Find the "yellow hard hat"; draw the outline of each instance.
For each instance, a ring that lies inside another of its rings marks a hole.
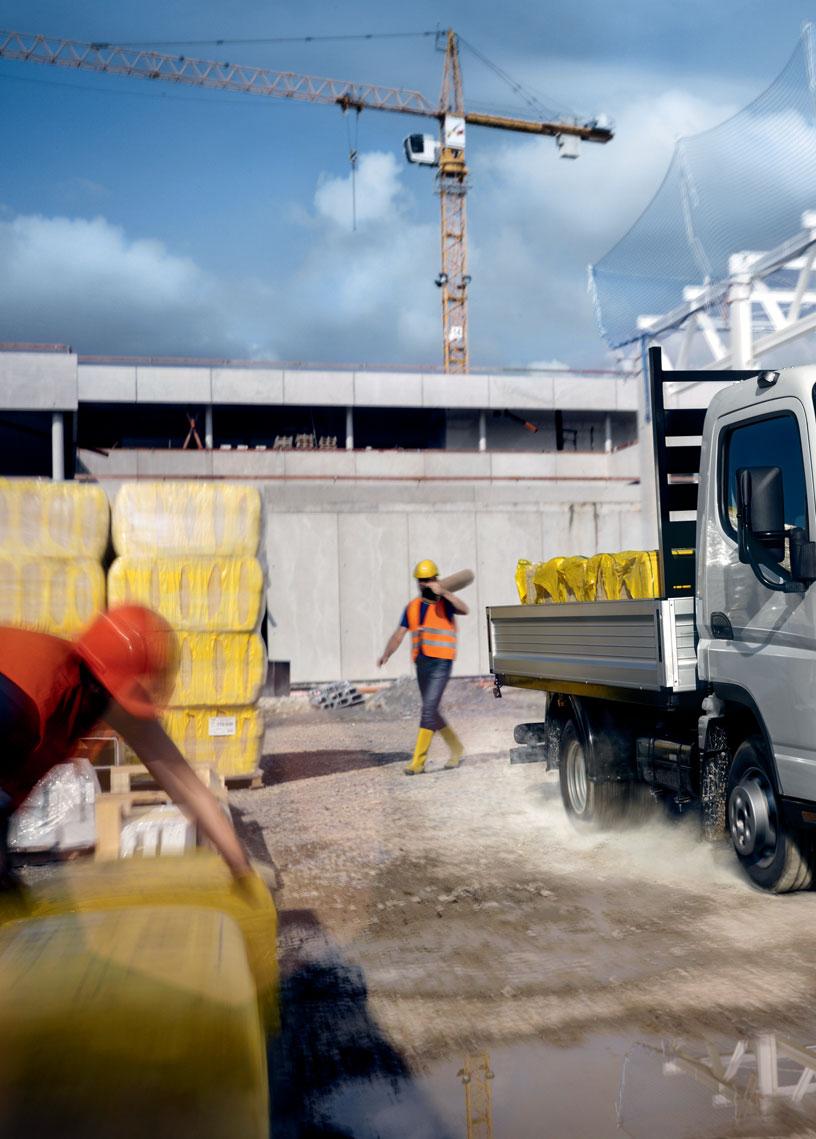
[[[439,573],[436,563],[428,559],[419,561],[413,571],[415,578],[419,580],[437,577]]]

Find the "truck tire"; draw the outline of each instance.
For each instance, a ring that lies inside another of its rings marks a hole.
[[[588,777],[586,750],[574,722],[570,720],[565,723],[560,736],[559,759],[559,778],[561,797],[567,815],[571,822],[580,829],[606,829],[621,823],[627,814],[629,803],[629,784],[624,782],[593,782]]]
[[[753,883],[764,890],[774,893],[784,893],[807,889],[813,881],[813,848],[804,834],[784,826],[771,773],[771,767],[764,742],[756,735],[742,742],[737,749],[729,772],[727,791],[728,829],[739,861]]]

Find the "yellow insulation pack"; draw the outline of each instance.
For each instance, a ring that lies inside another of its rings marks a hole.
[[[112,527],[116,553],[124,555],[158,554],[164,558],[173,554],[251,556],[258,552],[261,532],[261,499],[257,488],[237,484],[191,481],[187,482],[137,482],[123,484],[114,501]]]
[[[256,879],[250,879],[249,890],[236,883],[220,857],[205,849],[173,857],[64,864],[47,877],[32,883],[27,892],[25,916],[35,918],[137,907],[191,906],[221,912],[234,921],[241,932],[264,1023],[269,1030],[276,1030],[279,1024],[277,942],[277,914],[269,891]],[[0,894],[0,937],[5,923],[21,916],[20,904],[12,897]]]
[[[110,605],[129,601],[144,604],[159,612],[178,631],[250,632],[257,628],[262,611],[264,590],[263,570],[256,558],[198,557],[161,558],[122,556],[115,560],[108,573],[108,601]]]
[[[0,555],[0,624],[32,628],[58,636],[71,637],[85,627],[96,613],[105,608],[105,578],[103,570],[97,562],[83,559],[68,560],[40,557],[12,557]]]
[[[206,632],[202,633],[180,632],[178,636],[180,661],[176,686],[169,701],[171,707],[210,705],[247,705],[255,703],[265,679],[267,662],[264,642],[258,634]]]
[[[211,909],[185,907],[139,908],[72,914],[15,922],[0,931],[0,1032],[3,1042],[3,1061],[0,1065],[0,1134],[10,1137],[61,1135],[91,1139],[178,1139],[189,1136],[198,1139],[261,1139],[269,1134],[267,1074],[263,1034],[241,933],[232,918]]]
[[[259,767],[264,729],[262,713],[251,707],[172,708],[162,717],[165,729],[189,762],[213,765],[225,777],[251,774]]]
[[[100,560],[107,549],[110,513],[106,495],[99,486],[70,482],[58,482],[30,479],[0,479],[0,554],[66,558],[77,557]]]
[[[521,558],[517,564],[515,578],[517,590],[522,604],[540,604],[552,602],[634,599],[655,597],[659,596],[659,571],[656,551],[626,551],[618,553],[600,553],[589,558],[579,557],[556,557],[537,564]]]

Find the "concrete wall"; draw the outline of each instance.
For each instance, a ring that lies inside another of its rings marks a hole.
[[[640,488],[634,480],[639,466],[637,446],[608,455],[460,454],[451,453],[181,452],[112,452],[108,458],[84,452],[81,456],[112,497],[123,479],[212,476],[256,481],[264,498],[265,554],[269,577],[270,659],[291,661],[292,683],[308,684],[345,678],[356,680],[402,675],[411,667],[406,645],[380,674],[375,663],[415,589],[410,569],[420,558],[433,557],[444,573],[466,567],[476,571],[476,583],[463,593],[472,613],[460,623],[459,675],[483,674],[488,670],[485,605],[515,603],[514,570],[519,557],[540,560],[559,554],[586,554],[640,545]],[[337,477],[338,460],[347,472]],[[289,459],[298,467],[285,472]]]

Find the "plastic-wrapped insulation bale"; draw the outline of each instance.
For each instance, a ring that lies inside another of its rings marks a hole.
[[[585,571],[586,587],[589,600],[617,600],[620,596],[620,582],[616,569],[614,555],[606,553],[599,553],[587,559]]]
[[[72,560],[33,556],[15,557],[0,555],[0,624],[26,627],[64,637],[71,637],[86,627],[95,614],[105,607],[105,578],[103,570],[97,562],[80,557]]]
[[[527,559],[519,559],[517,563],[515,575],[515,583],[520,603],[525,604],[532,603],[532,599],[528,597],[529,586],[528,579],[528,572],[533,564]]]
[[[264,730],[262,714],[255,708],[247,707],[172,708],[162,717],[165,729],[189,762],[212,765],[224,777],[252,774],[259,766]]]
[[[177,1139],[188,1136],[198,1139],[261,1139],[269,1134],[267,1073],[263,1034],[242,936],[233,918],[209,908],[167,906],[109,909],[14,922],[0,932],[0,1035],[3,1041],[3,1061],[0,1065],[0,1134],[11,1137],[59,1135],[65,1139]]]
[[[257,488],[239,484],[199,481],[177,482],[144,482],[126,483],[120,488],[113,505],[112,531],[116,552],[121,555],[197,555],[252,556],[258,552],[261,533],[261,499]]]
[[[13,897],[0,894],[0,935],[4,923],[23,916],[34,918],[141,907],[179,906],[197,907],[221,912],[236,922],[241,932],[264,1023],[269,1030],[276,1030],[279,1021],[277,945],[277,915],[270,893],[257,880],[251,879],[248,887],[235,882],[221,858],[210,851],[197,850],[186,854],[168,858],[132,859],[64,864],[47,877],[33,882],[28,889],[25,912],[21,912],[19,902]]]
[[[96,840],[95,803],[99,787],[99,781],[91,763],[84,759],[79,761],[56,765],[35,787],[23,804],[12,816],[9,831],[9,847],[17,851],[37,851],[83,849],[93,847]]]
[[[564,559],[559,569],[559,575],[563,581],[567,600],[587,601],[593,599],[588,592],[586,573],[586,558],[582,556],[574,556]]]
[[[621,596],[635,599],[657,597],[659,593],[659,576],[657,552],[653,551],[626,551],[614,556],[621,567],[622,577]]]
[[[262,614],[264,595],[264,577],[261,565],[255,558],[199,557],[140,557],[122,556],[115,560],[108,573],[108,600],[110,605],[128,602],[144,604],[158,612],[178,631],[250,632],[257,628]]]
[[[566,585],[561,570],[566,559],[562,557],[554,557],[545,562],[536,564],[533,574],[534,595],[537,604],[545,601],[564,602],[567,597]]]
[[[176,686],[169,701],[171,707],[219,705],[248,705],[256,702],[265,679],[267,662],[264,642],[258,634],[207,632],[179,632],[178,637],[180,662]]]
[[[15,556],[22,554],[39,557],[101,559],[108,544],[110,511],[105,493],[99,486],[73,482],[58,482],[30,479],[0,479],[0,553]]]

